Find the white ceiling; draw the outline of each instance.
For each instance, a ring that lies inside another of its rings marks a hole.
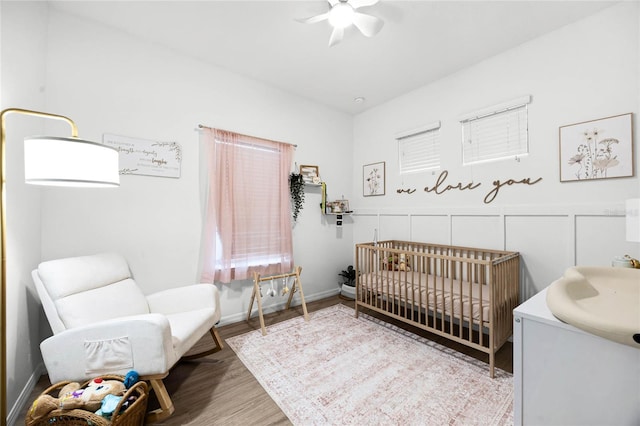
[[[328,42],[331,31],[327,22],[303,24],[295,20],[326,12],[329,6],[326,1],[237,1],[50,1],[51,8],[101,22],[199,59],[348,113],[354,114],[379,104],[591,14],[611,5],[612,1],[401,1],[382,0],[376,5],[358,10],[382,18],[386,23],[381,33],[368,39],[351,27],[342,42],[330,48]],[[365,101],[359,104],[354,102],[355,97],[365,97]]]

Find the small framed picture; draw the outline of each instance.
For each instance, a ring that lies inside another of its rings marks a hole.
[[[340,200],[337,200],[330,203],[329,204],[331,213],[338,214],[346,213],[350,213],[351,211],[349,207],[349,201],[344,199]]]
[[[366,165],[363,166],[363,197],[385,195],[385,162],[379,162]]]
[[[300,165],[300,173],[303,177],[305,183],[311,183],[320,182],[319,167],[314,165]]]
[[[559,127],[560,182],[581,181],[626,177],[634,176],[633,164],[632,113],[614,116]]]

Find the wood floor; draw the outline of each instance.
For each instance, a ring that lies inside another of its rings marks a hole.
[[[209,356],[191,361],[180,361],[165,380],[166,387],[173,400],[175,407],[175,413],[159,425],[288,425],[292,424],[229,347],[225,346],[222,351]],[[486,362],[488,375],[488,355],[418,329],[397,323],[396,325]],[[223,339],[261,328],[257,317],[252,317],[250,322],[243,321],[218,328]],[[496,367],[512,373],[512,344],[507,342],[496,355]],[[301,306],[289,309],[264,316],[267,326],[302,314]],[[336,296],[307,304],[307,308],[311,312],[339,303],[353,307],[354,303]],[[42,376],[32,394],[30,400],[34,399],[50,385],[47,376]],[[23,420],[27,407],[19,420]]]

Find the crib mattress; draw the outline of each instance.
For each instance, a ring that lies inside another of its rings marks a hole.
[[[490,292],[488,286],[450,278],[415,272],[401,271],[388,271],[384,270],[377,273],[367,273],[360,276],[361,286],[379,295],[383,295],[406,304],[440,314],[468,322],[473,318],[473,322],[478,323],[482,321],[485,326],[489,326],[490,312]]]

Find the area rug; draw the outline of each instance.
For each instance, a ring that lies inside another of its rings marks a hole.
[[[361,314],[356,320],[353,309],[342,305],[335,305],[310,314],[310,322],[298,317],[268,327],[266,337],[258,330],[225,340],[294,425],[508,425],[513,423],[513,390],[512,375],[497,368],[494,380],[490,378],[487,364],[369,316]]]

